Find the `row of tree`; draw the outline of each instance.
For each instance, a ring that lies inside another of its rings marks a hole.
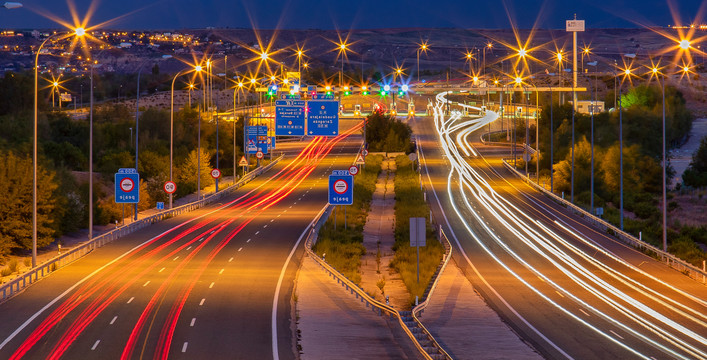
[[[40,98],[40,114],[38,124],[39,175],[38,180],[38,246],[46,246],[62,234],[88,227],[88,183],[89,119],[75,119],[63,112],[48,111],[51,107]],[[31,248],[32,200],[32,131],[33,123],[32,90],[32,74],[16,74],[8,73],[0,82],[0,187],[8,199],[0,205],[0,259],[12,251],[22,251]],[[98,175],[94,184],[94,224],[108,224],[122,218],[123,207],[114,203],[112,177],[118,168],[135,168],[135,112],[125,106],[108,104],[95,107],[93,132],[94,170]],[[170,119],[169,110],[149,108],[141,109],[139,127],[139,164],[141,200],[139,206],[140,210],[154,207],[156,201],[168,200],[162,185],[169,179]],[[197,185],[197,133],[199,114],[195,109],[185,108],[174,112],[174,180],[178,183],[176,198],[195,192]],[[222,122],[218,124],[219,150],[219,165],[224,175],[231,175],[235,150],[237,159],[242,155],[243,120]],[[216,121],[201,120],[201,186],[214,184],[209,174],[216,163]],[[237,145],[234,150],[234,133]]]

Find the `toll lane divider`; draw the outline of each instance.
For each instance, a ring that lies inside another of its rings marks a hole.
[[[232,193],[258,176],[269,170],[284,158],[284,153],[266,166],[255,169],[244,176],[236,183],[223,190],[191,203],[187,204],[141,219],[130,224],[110,231],[94,238],[61,254],[22,274],[7,283],[0,286],[0,304],[48,275],[93,251],[121,237],[125,236],[150,225],[172,217],[198,209],[215,202]]]
[[[554,201],[562,205],[581,217],[596,228],[613,235],[622,242],[636,249],[665,263],[672,268],[703,284],[707,284],[707,272],[679,258],[633,236],[585,210],[558,196],[532,181],[515,169],[504,159],[504,166],[514,174],[532,187],[549,197]]]

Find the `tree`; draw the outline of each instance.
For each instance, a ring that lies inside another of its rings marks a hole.
[[[686,185],[696,187],[702,187],[707,186],[707,136],[701,140],[699,148],[693,155],[692,161],[689,166],[682,175],[683,183]]]
[[[192,150],[187,158],[184,162],[178,169],[178,174],[177,193],[182,196],[195,192],[197,189],[197,164],[199,160],[197,157],[197,150]],[[201,147],[200,159],[201,177],[200,183],[202,188],[209,184],[211,179],[210,173],[212,166],[209,161],[211,156],[209,151]]]
[[[0,251],[6,251],[10,249],[32,249],[32,159],[19,157],[10,151],[1,151],[0,156],[0,191],[3,195],[4,201],[0,202]],[[37,247],[43,247],[54,241],[55,230],[52,214],[55,209],[55,199],[54,192],[57,188],[54,179],[54,173],[47,170],[40,166],[37,173]]]

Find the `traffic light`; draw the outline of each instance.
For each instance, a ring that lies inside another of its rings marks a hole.
[[[362,86],[362,95],[369,95],[369,92],[367,86]]]
[[[268,94],[269,96],[273,96],[276,95],[278,87],[276,86],[278,85],[271,85],[268,90]]]
[[[331,86],[327,85],[326,88],[326,95],[332,95]]]
[[[381,96],[386,96],[390,90],[390,85],[386,85],[383,88],[382,92],[381,90]]]
[[[344,96],[348,96],[350,95],[350,91],[348,86],[344,86]]]

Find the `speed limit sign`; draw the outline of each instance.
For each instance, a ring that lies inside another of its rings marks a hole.
[[[221,174],[220,170],[215,168],[215,169],[212,170],[211,173],[212,178],[216,179],[220,178]]]
[[[176,184],[172,181],[167,181],[166,183],[165,181],[163,188],[165,192],[169,194],[173,194],[176,190]]]
[[[256,158],[259,159],[263,159],[264,155],[265,154],[261,151],[257,151],[256,154]]]

